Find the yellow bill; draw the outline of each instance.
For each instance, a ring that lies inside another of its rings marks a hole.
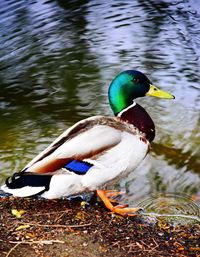
[[[150,85],[150,89],[149,90],[146,94],[146,96],[152,96],[161,98],[170,99],[175,99],[175,97],[171,94],[165,91],[159,89],[153,85]]]

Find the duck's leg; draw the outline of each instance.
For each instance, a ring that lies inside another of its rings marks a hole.
[[[139,213],[136,213],[141,209],[139,208],[130,208],[126,206],[128,205],[120,205],[114,206],[112,203],[112,199],[109,199],[108,192],[103,190],[97,190],[97,194],[101,199],[104,203],[106,207],[110,210],[111,210],[111,212],[119,214],[123,216],[127,215],[128,216],[135,216]],[[117,193],[116,191],[115,193]]]
[[[111,203],[117,203],[117,200],[116,200],[111,197],[115,197],[123,194],[126,192],[121,192],[114,190],[100,190],[104,192],[104,194],[108,199]],[[98,193],[97,194],[98,196]]]

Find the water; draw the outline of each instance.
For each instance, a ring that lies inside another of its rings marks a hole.
[[[108,116],[112,114],[108,104],[107,91],[110,82],[117,73],[126,69],[138,69],[148,75],[154,84],[175,95],[176,99],[172,101],[150,98],[137,99],[139,103],[148,110],[156,125],[157,133],[151,152],[141,165],[128,177],[122,180],[114,187],[127,190],[124,200],[131,204],[150,206],[149,212],[160,212],[158,201],[161,193],[169,204],[167,209],[172,210],[168,194],[172,194],[177,201],[177,195],[182,196],[180,203],[185,199],[184,210],[178,211],[174,208],[173,213],[187,215],[190,209],[189,215],[199,216],[195,208],[189,208],[191,203],[199,208],[200,204],[199,121],[200,48],[200,9],[198,4],[195,0],[183,1],[145,1],[141,0],[127,1],[25,1],[2,0],[0,4],[0,148],[0,165],[1,169],[0,180],[1,185],[7,176],[24,167],[37,153],[43,149],[64,130],[79,120],[94,115],[104,114]]]

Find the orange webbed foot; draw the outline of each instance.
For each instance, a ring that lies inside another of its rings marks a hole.
[[[109,197],[117,196],[122,194],[125,192],[119,192],[110,190],[108,191],[101,190],[97,190],[97,194],[101,199],[104,203],[107,208],[113,213],[115,213],[119,214],[123,216],[136,216],[141,209],[139,208],[131,208],[126,204],[118,205],[114,206],[112,203],[117,202],[111,198]]]
[[[117,203],[117,200],[115,199],[112,198],[115,197],[119,196],[123,194],[125,194],[125,192],[118,191],[114,190],[101,190],[99,191],[103,191],[105,197],[112,203]],[[102,199],[98,194],[98,193],[96,194]]]

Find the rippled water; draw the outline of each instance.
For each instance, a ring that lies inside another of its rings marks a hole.
[[[152,195],[166,195],[166,201],[171,204],[167,194],[182,195],[186,203],[190,200],[198,209],[200,205],[199,124],[200,48],[200,10],[198,2],[193,0],[183,1],[145,1],[141,0],[129,1],[28,1],[1,0],[0,5],[0,145],[0,163],[1,171],[0,180],[2,184],[6,176],[20,170],[25,164],[64,130],[80,119],[99,114],[111,115],[111,111],[108,104],[107,91],[110,81],[119,72],[126,69],[137,69],[142,71],[150,77],[153,83],[173,93],[177,98],[173,101],[168,101],[151,98],[137,99],[148,110],[156,124],[157,134],[150,154],[138,168],[127,178],[122,181],[115,187],[128,190],[125,200],[132,204],[136,202],[141,204],[147,199],[152,207],[150,211],[158,211],[158,203]],[[190,209],[190,204],[184,204],[183,215]],[[197,215],[195,210],[189,215]]]

